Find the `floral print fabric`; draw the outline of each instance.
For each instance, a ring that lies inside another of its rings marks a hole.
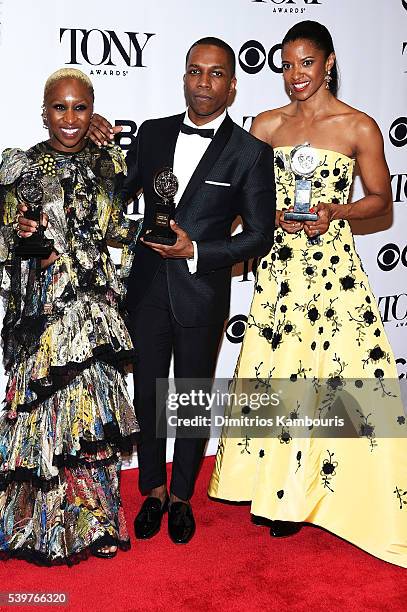
[[[395,361],[380,318],[380,314],[355,247],[350,225],[345,220],[335,220],[317,244],[310,245],[304,232],[291,235],[278,228],[272,250],[259,264],[253,300],[232,389],[238,392],[243,380],[250,381],[261,390],[274,380],[284,381],[286,386],[293,385],[293,400],[289,405],[292,419],[314,410],[311,416],[329,416],[329,401],[316,401],[323,385],[326,399],[339,388],[347,388],[357,397],[370,382],[372,392],[356,412],[358,437],[318,437],[316,432],[298,436],[293,428],[281,427],[258,438],[243,431],[240,440],[226,425],[220,440],[215,467],[209,489],[210,495],[229,500],[251,500],[253,513],[270,519],[313,523],[322,526],[377,556],[391,562],[407,567],[407,509],[401,504],[396,492],[407,488],[406,422],[402,405]],[[312,180],[312,202],[347,203],[352,182],[354,161],[341,153],[319,149],[320,163]],[[294,204],[295,176],[289,171],[287,161],[291,147],[282,147],[275,151],[275,172],[279,210]],[[310,402],[300,390],[306,382],[312,397]],[[239,407],[231,406],[229,415],[239,416]]]
[[[0,415],[0,550],[4,556],[15,556],[47,564],[77,562],[93,549],[109,543],[128,549],[129,541],[120,500],[119,481],[121,462],[120,449],[129,449],[139,428],[125,384],[123,367],[132,357],[133,349],[129,335],[119,312],[123,288],[107,249],[107,241],[121,242],[131,251],[137,238],[140,224],[125,219],[118,194],[125,167],[122,153],[115,147],[99,149],[91,144],[76,154],[63,154],[52,149],[45,143],[41,143],[26,152],[14,149],[5,151],[0,171],[2,227],[0,233],[0,259],[3,271],[2,288],[6,309],[2,333],[5,365],[8,376],[5,406]],[[39,173],[44,192],[43,209],[49,218],[46,236],[53,239],[59,258],[50,266],[42,271],[38,259],[21,260],[12,254],[17,239],[12,225],[17,215],[16,183],[21,175],[34,167]]]

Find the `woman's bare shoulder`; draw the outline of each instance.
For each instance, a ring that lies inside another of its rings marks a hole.
[[[257,137],[270,143],[272,134],[281,126],[287,117],[291,115],[293,104],[274,109],[265,111],[256,116],[252,124],[251,133]]]
[[[378,128],[376,121],[370,116],[368,114],[341,101],[338,101],[338,107],[340,111],[338,114],[338,116],[343,118],[344,122],[361,131],[376,131]]]

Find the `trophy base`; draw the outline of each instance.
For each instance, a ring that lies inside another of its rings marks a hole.
[[[307,213],[303,212],[288,211],[284,212],[284,220],[292,220],[304,222],[305,221],[316,221],[318,218],[318,214],[309,212]]]
[[[49,239],[44,239],[44,241],[35,243],[30,242],[30,238],[25,239],[21,239],[19,243],[15,249],[15,255],[24,259],[38,258],[43,259],[47,259],[51,254],[53,250],[54,245],[53,240]]]
[[[149,232],[144,235],[144,241],[147,242],[166,245],[173,246],[177,240],[177,236],[174,232],[173,235],[162,235],[156,234],[152,232]]]

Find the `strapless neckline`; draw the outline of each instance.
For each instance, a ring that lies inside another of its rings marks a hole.
[[[312,147],[312,145],[309,145],[313,148],[318,151],[321,151],[330,154],[338,155],[345,158],[349,160],[353,163],[355,163],[355,159],[352,158],[341,152],[333,150],[316,147]],[[285,145],[283,146],[279,146],[273,147],[275,151],[287,149],[293,149],[295,145]]]

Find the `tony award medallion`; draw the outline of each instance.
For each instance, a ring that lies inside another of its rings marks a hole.
[[[44,228],[41,223],[42,203],[44,193],[41,181],[41,176],[37,169],[32,169],[21,175],[16,186],[16,195],[19,201],[27,205],[27,210],[24,214],[25,218],[36,221],[38,225],[37,231],[31,236],[27,238],[20,238],[15,249],[15,254],[23,259],[37,258],[46,259],[49,257],[53,249],[53,240],[45,238],[44,233]]]
[[[312,194],[312,183],[311,179],[315,171],[319,165],[319,158],[316,150],[311,147],[308,143],[304,143],[293,148],[290,155],[290,170],[296,175],[295,184],[294,206],[292,211],[288,211],[284,212],[284,220],[294,220],[303,222],[308,221],[316,221],[318,217],[317,213],[310,212],[310,206]]]
[[[154,190],[161,199],[161,201],[155,203],[154,206],[152,223],[144,236],[144,241],[149,242],[170,245],[176,244],[177,236],[170,226],[170,220],[175,218],[175,207],[173,199],[177,192],[179,187],[178,180],[172,171],[172,169],[167,167],[157,172],[153,182]]]

